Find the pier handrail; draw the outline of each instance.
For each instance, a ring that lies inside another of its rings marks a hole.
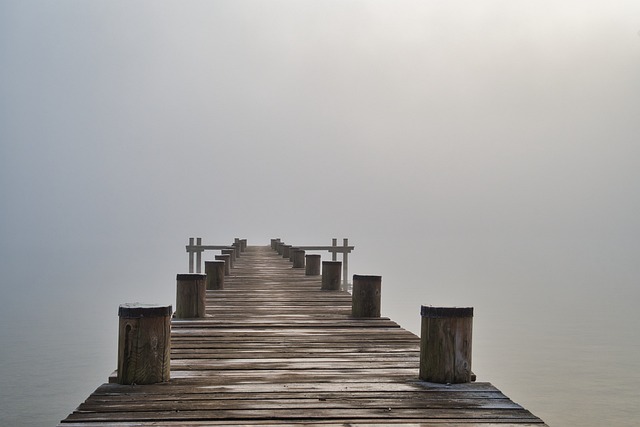
[[[196,267],[195,269],[195,273],[201,273],[202,269],[202,253],[206,250],[216,250],[231,249],[235,248],[231,245],[202,245],[202,237],[195,238],[191,237],[189,239],[189,243],[186,247],[186,252],[188,253],[189,261],[189,273],[194,273],[194,253],[195,255],[195,263]]]

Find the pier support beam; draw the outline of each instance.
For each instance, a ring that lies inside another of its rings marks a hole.
[[[224,289],[224,281],[226,261],[215,260],[217,261],[205,261],[206,287],[207,290],[219,290]]]
[[[342,263],[339,261],[322,261],[322,279],[321,290],[334,291],[340,291],[340,275],[342,267]]]
[[[381,309],[381,276],[361,275],[353,275],[352,305],[352,316],[356,318],[375,318],[380,317]]]
[[[441,307],[421,306],[421,317],[420,371],[419,376],[421,380],[438,383],[466,383],[472,381],[471,361],[472,351],[472,331],[473,307],[461,308],[455,307],[451,308]]]
[[[177,280],[176,309],[175,318],[205,318],[206,279],[206,275],[200,274],[177,274]]]
[[[137,304],[124,304],[119,306],[118,363],[117,368],[117,384],[151,384],[169,381],[170,377],[170,319],[172,311],[172,306]]]

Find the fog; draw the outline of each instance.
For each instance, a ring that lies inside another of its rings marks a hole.
[[[640,347],[638,332],[640,205],[640,3],[636,1],[174,1],[7,1],[0,2],[0,264],[3,337],[18,343],[2,350],[2,388],[12,387],[17,400],[36,401],[21,377],[7,375],[26,354],[38,359],[43,355],[38,333],[59,344],[46,350],[50,381],[45,390],[59,390],[69,380],[86,385],[71,400],[56,402],[55,423],[85,398],[114,368],[117,304],[135,301],[173,303],[176,273],[187,272],[187,238],[200,235],[206,244],[226,244],[238,236],[266,246],[274,236],[296,244],[329,244],[332,237],[347,237],[356,248],[350,259],[350,273],[383,275],[383,313],[417,334],[420,304],[475,306],[474,363],[479,379],[493,382],[515,400],[554,425],[584,424],[606,407],[628,415],[607,421],[620,426],[640,415],[596,394],[604,379],[589,377],[596,369],[617,385],[638,380]],[[563,390],[553,366],[575,382]],[[629,397],[631,390],[624,387],[611,395]],[[16,411],[10,398],[4,399],[7,412]]]

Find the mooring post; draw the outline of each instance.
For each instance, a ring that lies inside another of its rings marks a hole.
[[[241,252],[245,252],[247,248],[248,243],[247,239],[241,239]]]
[[[229,276],[230,275],[231,261],[231,255],[227,254],[224,254],[220,255],[215,255],[215,260],[224,261],[225,263],[224,272],[225,276]]]
[[[123,304],[119,306],[118,362],[117,367],[117,383],[126,385],[133,384],[151,384],[169,381],[170,377],[170,319],[172,311],[172,306],[143,304]]]
[[[201,273],[202,263],[202,254],[203,250],[199,247],[202,245],[202,239],[203,238],[199,237],[196,240],[196,245],[198,246],[196,254],[196,273],[200,274]]]
[[[425,381],[445,384],[450,383],[466,383],[472,380],[471,360],[472,352],[472,333],[473,307],[458,308],[422,306],[421,311],[422,321],[421,326],[420,365],[419,378]]]
[[[188,255],[189,259],[189,273],[193,273],[194,271],[194,247],[193,249],[194,243],[194,238],[190,236],[189,241]]]
[[[235,257],[235,250],[233,249],[222,249],[221,252],[222,255],[229,255],[230,257],[230,268],[232,268],[234,267]]]
[[[315,276],[320,275],[321,271],[321,255],[317,254],[308,254],[304,257],[306,258],[305,275],[310,276]]]
[[[242,250],[241,249],[241,243],[239,238],[235,238],[233,243],[232,246],[235,249],[236,253],[236,258],[239,258],[241,255]]]
[[[286,244],[281,246],[283,250],[282,253],[283,258],[288,259],[290,255],[290,253],[291,245]]]
[[[381,307],[381,276],[363,275],[353,275],[352,305],[352,316],[356,318],[375,318],[380,317]]]
[[[340,291],[340,280],[342,263],[339,261],[322,261],[322,277],[321,290],[334,291]]]
[[[278,240],[276,244],[276,252],[280,255],[282,255],[284,248],[284,242]]]
[[[214,261],[205,261],[206,286],[206,290],[217,290],[224,289],[224,283],[225,269],[226,263],[223,261],[218,260]]]
[[[206,278],[204,274],[177,274],[177,281],[176,306],[175,318],[201,318],[205,317]]]
[[[305,251],[300,249],[298,249],[293,252],[293,268],[305,268]]]

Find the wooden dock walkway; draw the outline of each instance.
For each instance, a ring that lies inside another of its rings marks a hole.
[[[230,425],[261,426],[379,426],[383,425],[424,426],[486,426],[498,424],[502,426],[545,426],[542,421],[512,401],[492,385],[484,382],[450,385],[427,383],[418,379],[420,338],[385,318],[359,320],[351,318],[351,295],[345,292],[320,290],[320,276],[305,276],[305,269],[292,269],[290,263],[268,247],[249,246],[225,280],[225,290],[207,291],[206,318],[197,320],[171,320],[171,380],[166,383],[150,385],[121,385],[110,383],[101,386],[58,426],[64,427]]]

